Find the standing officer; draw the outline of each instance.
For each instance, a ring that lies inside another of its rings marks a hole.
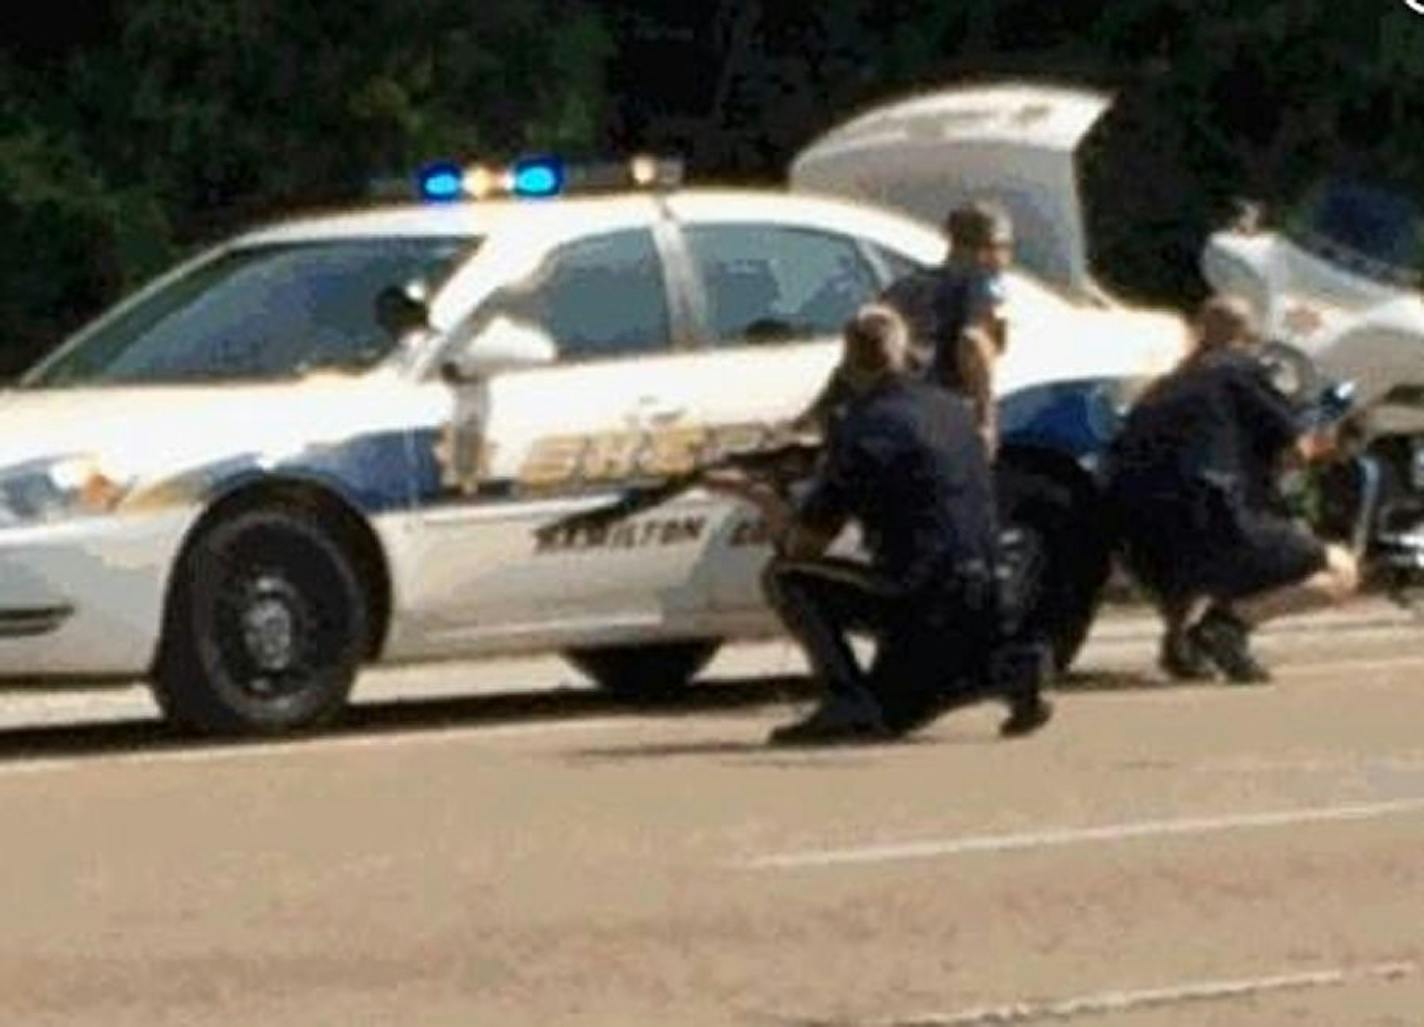
[[[1017,680],[989,682],[989,667],[1002,638],[995,576],[996,525],[990,468],[965,401],[908,376],[909,340],[903,320],[890,307],[872,305],[862,308],[846,327],[841,375],[850,397],[831,426],[825,462],[804,500],[794,510],[771,489],[726,472],[709,478],[708,486],[746,498],[762,510],[778,551],[763,577],[769,598],[827,690],[823,703],[807,719],[773,731],[772,743],[798,743],[901,735],[944,708],[946,696],[967,700],[1000,688],[1012,711],[1000,730],[1007,736],[1032,731],[1047,721],[1052,711],[1039,692],[1047,651],[1017,661]],[[823,556],[850,519],[858,521],[873,558],[870,565]],[[870,631],[878,642],[869,672],[862,671],[846,638],[852,630]]]
[[[1003,275],[1012,257],[1013,237],[1012,221],[1005,210],[983,202],[971,202],[952,209],[944,224],[950,247],[946,261],[937,267],[913,271],[890,284],[879,300],[899,312],[909,327],[912,365],[923,370],[926,379],[965,396],[973,407],[976,424],[991,456],[997,448],[997,409],[994,397],[994,367],[1007,345]],[[798,423],[823,423],[850,393],[838,369]]]
[[[1325,545],[1295,523],[1284,509],[1276,486],[1283,458],[1314,459],[1330,452],[1331,428],[1303,430],[1296,410],[1271,383],[1266,369],[1251,351],[1257,339],[1249,306],[1238,297],[1220,296],[1207,300],[1199,314],[1197,347],[1177,368],[1154,384],[1135,405],[1114,445],[1108,482],[1129,569],[1154,594],[1167,623],[1159,663],[1171,676],[1188,679],[1212,676],[1211,664],[1235,682],[1262,682],[1271,676],[1249,650],[1249,631],[1266,620],[1285,613],[1346,599],[1359,585],[1356,559],[1343,547]]]

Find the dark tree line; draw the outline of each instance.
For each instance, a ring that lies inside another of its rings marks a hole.
[[[200,243],[284,211],[360,200],[371,180],[446,154],[508,156],[535,148],[591,155],[653,149],[685,154],[693,179],[778,182],[792,153],[817,133],[861,107],[936,84],[1019,75],[1047,76],[1113,91],[1120,101],[1084,156],[1097,267],[1108,282],[1130,294],[1174,303],[1194,296],[1200,242],[1240,195],[1284,201],[1330,167],[1355,166],[1424,195],[1424,21],[1398,0],[830,0],[801,4],[780,0],[344,0],[52,0],[8,12],[0,36],[0,373],[22,367],[77,323]]]

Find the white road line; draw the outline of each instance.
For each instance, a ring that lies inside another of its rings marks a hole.
[[[530,735],[606,730],[635,723],[632,719],[611,717],[547,723],[424,729],[364,735],[321,737],[280,742],[242,743],[204,747],[107,752],[77,757],[20,757],[8,762],[0,762],[0,777],[106,767],[116,764],[212,763],[353,750],[391,748],[415,742],[422,745],[467,744]]]
[[[1420,970],[1416,963],[1408,961],[1307,972],[1289,973],[1250,979],[1194,982],[1162,988],[1100,993],[1054,1002],[1022,1002],[970,1010],[954,1014],[933,1014],[866,1023],[863,1027],[993,1027],[1004,1025],[1061,1022],[1086,1016],[1096,1016],[1180,1005],[1187,1003],[1250,997],[1266,993],[1339,986],[1373,980],[1395,980],[1415,975]],[[832,1021],[796,1020],[791,1022],[807,1027]],[[851,1027],[842,1021],[833,1021],[842,1027]]]
[[[1389,641],[1409,642],[1411,635],[1424,636],[1416,624],[1354,627],[1315,632],[1265,633],[1258,635],[1258,647],[1267,650],[1293,651],[1302,645],[1337,646],[1345,642],[1354,643]],[[1085,650],[1115,650],[1154,646],[1161,638],[1161,628],[1154,632],[1129,636],[1113,635],[1090,638]]]
[[[1061,692],[1075,701],[1083,700],[1118,702],[1176,702],[1184,693],[1193,692],[1198,694],[1267,697],[1303,678],[1314,679],[1349,675],[1349,679],[1332,683],[1342,688],[1354,688],[1386,684],[1396,688],[1401,682],[1362,678],[1357,675],[1411,668],[1424,668],[1424,654],[1416,656],[1402,656],[1368,660],[1346,660],[1327,662],[1271,663],[1277,682],[1274,687],[1242,686],[1208,682],[1186,684],[1165,682],[1156,687],[1148,680],[1129,688],[1094,688],[1092,682],[1094,676],[1141,672],[1145,674],[1156,673],[1147,662],[1135,662],[1131,669],[1117,662],[1109,665],[1087,664],[1074,673],[1082,676],[1083,684],[1068,683]]]
[[[1297,674],[1305,673],[1314,676],[1321,676],[1347,671],[1387,670],[1424,665],[1424,654],[1413,656],[1399,656],[1368,660],[1352,660],[1287,664],[1281,664],[1282,673]]]
[[[1002,835],[969,836],[955,839],[837,849],[813,850],[757,857],[737,863],[742,868],[757,870],[794,869],[959,856],[971,853],[1034,849],[1100,842],[1115,842],[1144,837],[1197,834],[1301,824],[1371,819],[1397,815],[1424,812],[1424,796],[1376,803],[1228,815],[1216,817],[1132,822],[1086,828],[1075,828]]]

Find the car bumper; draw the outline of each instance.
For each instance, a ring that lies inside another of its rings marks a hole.
[[[159,637],[163,603],[172,564],[194,515],[185,511],[152,515],[94,518],[60,524],[0,530],[0,680],[141,676],[150,670]]]

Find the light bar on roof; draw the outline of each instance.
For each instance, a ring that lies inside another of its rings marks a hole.
[[[450,161],[435,162],[421,169],[418,179],[420,196],[428,201],[445,202],[470,198],[478,200],[504,195],[532,199],[583,193],[637,189],[665,189],[677,187],[683,179],[684,165],[680,159],[638,155],[626,161],[608,162],[568,163],[555,155],[524,157],[506,167],[475,165],[464,167]]]

